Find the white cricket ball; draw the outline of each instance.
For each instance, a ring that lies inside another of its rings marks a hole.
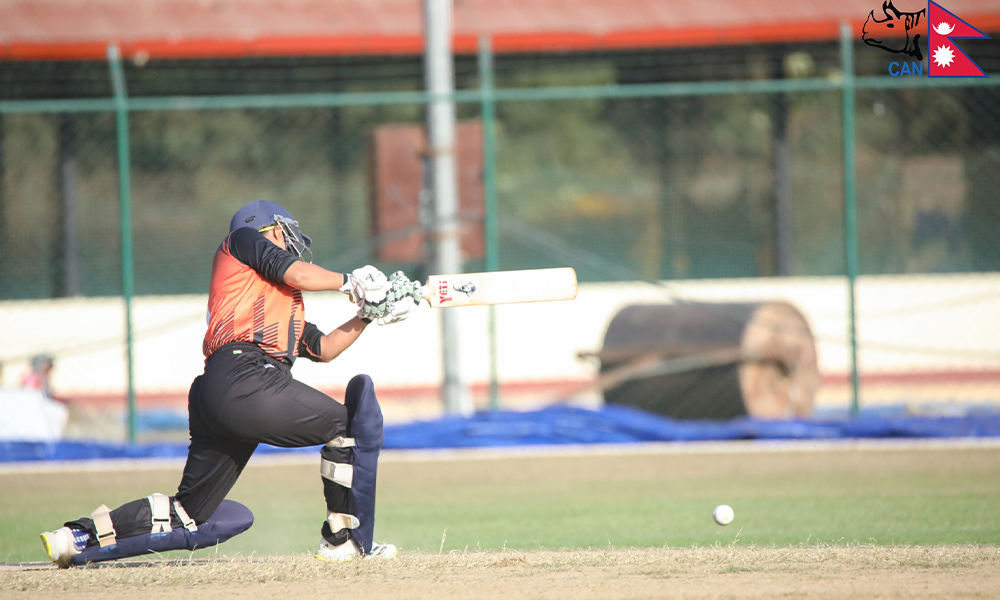
[[[728,505],[723,504],[716,507],[713,512],[713,517],[716,523],[723,526],[732,522],[734,517],[734,510]]]

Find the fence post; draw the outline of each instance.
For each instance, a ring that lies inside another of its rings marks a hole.
[[[855,416],[859,413],[859,380],[857,358],[856,319],[856,281],[858,274],[858,245],[856,189],[855,126],[855,85],[853,51],[853,36],[849,24],[842,23],[840,29],[840,49],[843,77],[842,83],[843,143],[844,229],[845,267],[848,284],[848,329],[849,363],[851,382],[851,414]]]
[[[482,35],[479,41],[479,65],[481,100],[481,114],[483,129],[483,167],[485,271],[499,271],[495,140],[496,119],[491,41],[488,35]],[[496,307],[491,304],[488,308],[489,367],[489,398],[491,411],[499,408],[499,391],[497,362],[497,340]]]
[[[427,108],[427,137],[430,160],[430,182],[433,192],[434,226],[431,232],[434,250],[433,268],[436,274],[458,274],[464,271],[461,251],[455,146],[456,126],[455,115],[453,53],[452,49],[453,19],[452,0],[423,0],[424,11],[425,67],[425,86],[430,98]],[[440,311],[444,381],[443,392],[445,409],[448,413],[468,415],[475,411],[464,377],[461,366],[461,351],[462,337],[459,332],[460,316],[453,311]]]
[[[134,353],[132,313],[131,309],[134,292],[134,277],[131,217],[128,101],[119,48],[114,44],[107,48],[107,54],[115,99],[118,167],[119,177],[120,215],[123,292],[125,311],[128,419],[128,443],[136,443],[136,404],[134,378]]]

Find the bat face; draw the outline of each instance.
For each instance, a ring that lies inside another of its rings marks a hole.
[[[447,307],[562,300],[576,298],[577,284],[575,271],[571,268],[544,269],[431,276],[424,288],[424,296],[432,307]]]
[[[437,293],[436,303],[431,301],[432,306],[454,306],[474,304],[473,296],[477,290],[477,286],[470,280],[462,280],[460,275],[451,278],[439,276],[436,287]]]
[[[474,302],[460,302],[456,305],[455,296],[458,296],[462,300],[472,300],[477,288],[473,282],[468,280],[462,281],[456,277],[455,282],[445,279],[439,282],[438,287],[438,306],[459,305],[466,305]],[[460,297],[464,294],[464,298]]]

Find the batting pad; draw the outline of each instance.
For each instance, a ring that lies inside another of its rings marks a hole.
[[[372,551],[375,514],[376,482],[378,457],[384,442],[383,418],[371,378],[366,375],[356,375],[348,384],[345,395],[345,403],[349,418],[348,433],[355,441],[355,446],[352,450],[353,484],[349,491],[349,512],[359,518],[360,526],[350,530],[350,535],[364,555]]]
[[[72,565],[81,565],[173,550],[192,550],[210,547],[224,542],[250,528],[254,519],[252,512],[245,506],[235,501],[224,500],[208,520],[198,526],[197,531],[192,532],[184,528],[177,528],[167,532],[144,534],[118,540],[115,545],[102,548],[98,545],[90,545],[70,561]]]

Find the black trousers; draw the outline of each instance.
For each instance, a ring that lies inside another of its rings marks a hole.
[[[208,360],[203,374],[195,379],[189,392],[189,418],[190,442],[187,459],[176,496],[190,517],[200,524],[208,519],[233,487],[259,442],[281,447],[303,447],[323,444],[338,437],[347,437],[348,413],[343,404],[292,377],[289,365],[270,356],[253,343],[232,343],[218,349]],[[110,512],[118,537],[128,537],[151,531],[148,501],[139,498]],[[328,511],[348,513],[347,489],[323,479]],[[350,463],[350,449],[325,448],[321,450],[323,457],[338,463]],[[348,533],[344,531],[334,537],[325,522],[321,533],[335,544],[347,539]],[[91,518],[68,522],[68,526],[95,532]],[[182,526],[180,521],[172,514],[174,527]]]

